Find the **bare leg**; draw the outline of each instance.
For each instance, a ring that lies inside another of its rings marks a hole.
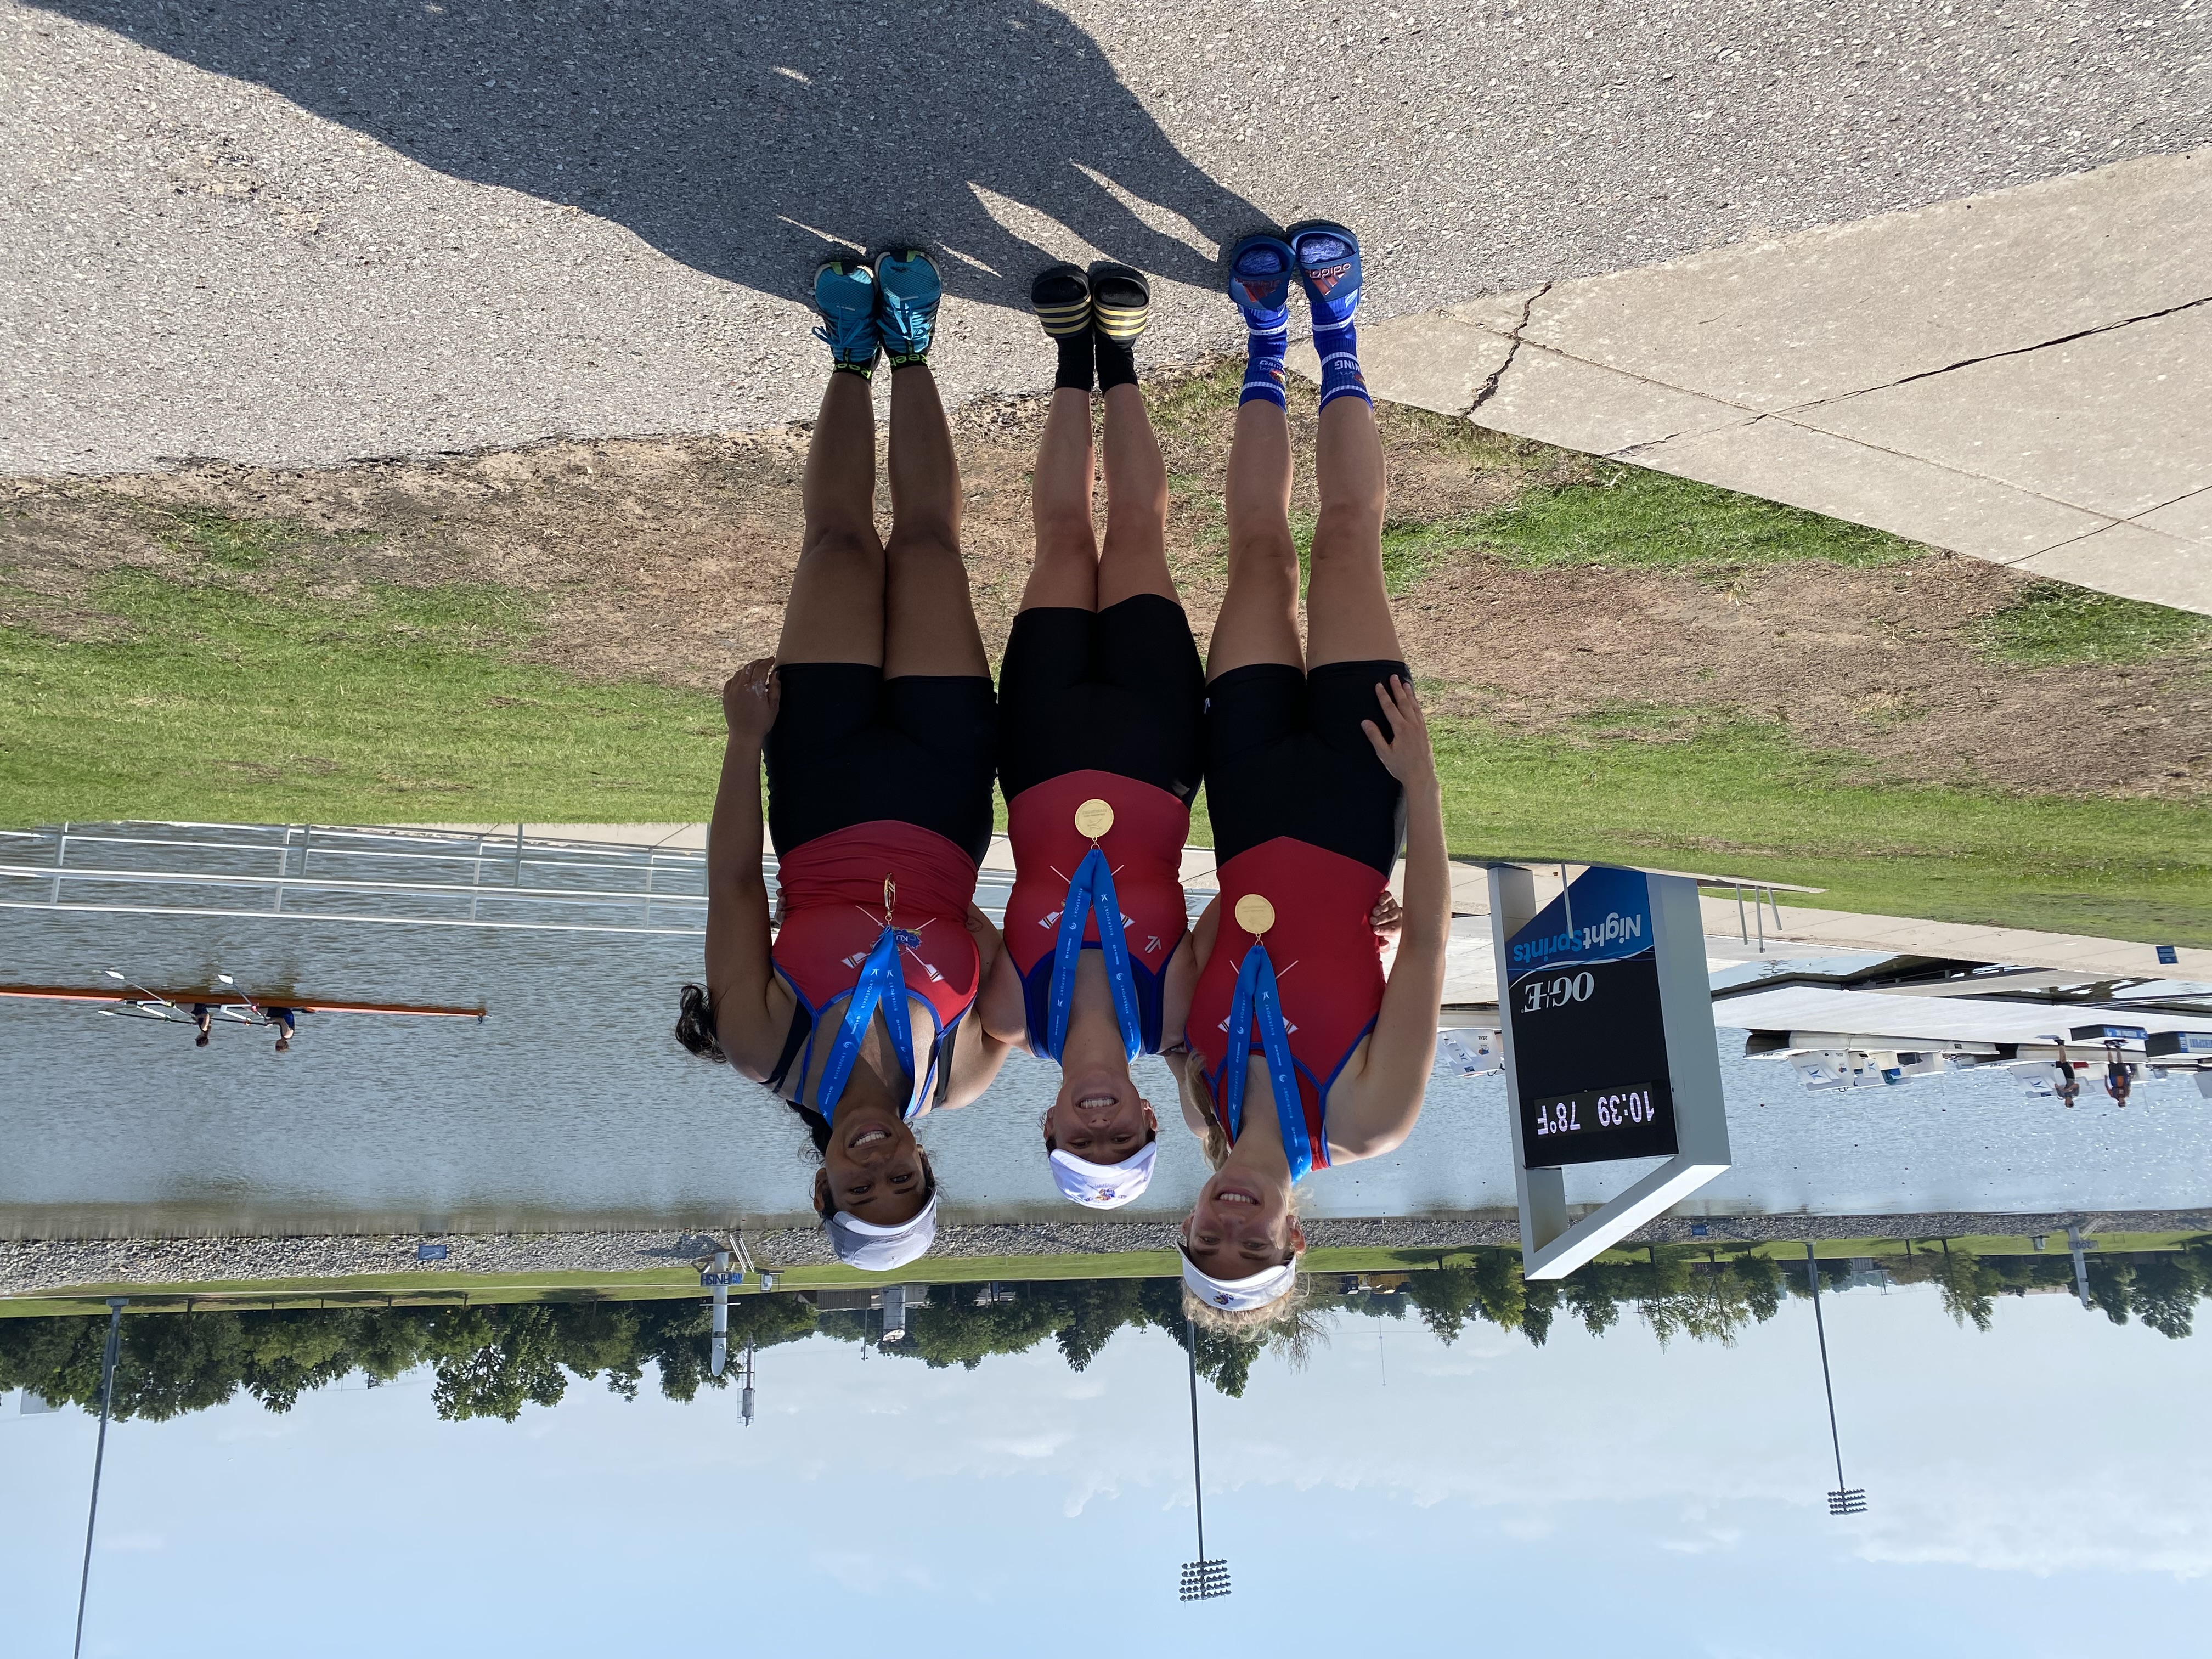
[[[957,465],[933,373],[924,362],[896,369],[893,374],[889,467],[894,524],[886,550],[886,621],[884,659],[884,677],[988,675],[988,661],[980,635],[957,540],[962,503]]]
[[[1309,661],[1312,666],[1341,661],[1403,659],[1384,585],[1380,541],[1387,495],[1384,460],[1372,408],[1359,398],[1339,397],[1322,411],[1316,454],[1320,509],[1314,538],[1307,604]]]
[[[879,665],[884,662],[885,557],[873,518],[875,461],[873,411],[868,383],[853,374],[831,374],[809,447],[804,482],[805,528],[800,556],[787,607],[776,657],[784,663],[833,662]]]
[[[1044,608],[1098,609],[1098,552],[1091,521],[1094,471],[1089,391],[1060,386],[1053,393],[1033,474],[1032,502],[1035,543],[1032,569],[1021,600],[1021,609]]]
[[[1139,387],[1121,384],[1105,393],[1104,455],[1108,509],[1106,538],[1097,574],[1097,605],[1102,610],[1136,594],[1152,593],[1173,599],[1178,596],[1164,555],[1164,525],[1168,498],[1166,471]]]
[[[1206,667],[1209,679],[1254,663],[1280,663],[1304,667],[1296,622],[1299,568],[1288,521],[1291,469],[1286,415],[1281,408],[1261,399],[1239,405],[1228,472],[1226,501],[1230,544],[1230,582],[1211,640]]]

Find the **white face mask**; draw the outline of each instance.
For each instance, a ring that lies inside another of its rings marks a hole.
[[[1054,1182],[1062,1195],[1076,1204],[1099,1209],[1118,1208],[1140,1196],[1149,1185],[1158,1146],[1157,1139],[1146,1143],[1135,1155],[1115,1165],[1089,1162],[1063,1150],[1054,1150],[1048,1155]]]

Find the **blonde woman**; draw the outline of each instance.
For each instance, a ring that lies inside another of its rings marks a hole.
[[[1393,1151],[1414,1126],[1434,1056],[1450,903],[1440,790],[1429,735],[1396,635],[1380,559],[1386,483],[1380,437],[1358,365],[1353,321],[1361,279],[1358,239],[1340,225],[1316,222],[1244,239],[1231,252],[1229,288],[1249,326],[1249,364],[1228,470],[1230,578],[1207,659],[1206,781],[1221,893],[1193,931],[1198,975],[1179,1065],[1186,1115],[1215,1164],[1182,1234],[1187,1308],[1210,1324],[1263,1322],[1287,1309],[1305,1238],[1291,1196],[1309,1172]],[[1316,465],[1320,510],[1312,540],[1303,644],[1298,626],[1300,565],[1288,518],[1292,465],[1281,382],[1292,279],[1305,289],[1323,371]],[[1387,886],[1401,848],[1406,860],[1402,916]],[[1392,933],[1402,933],[1387,975],[1381,952]]]

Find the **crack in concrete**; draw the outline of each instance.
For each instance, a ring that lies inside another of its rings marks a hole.
[[[1978,364],[2041,351],[2132,325],[2174,315],[2212,302],[2212,295],[2206,295],[2165,308],[2085,328],[2070,334],[1966,359],[1903,376],[1898,380],[1767,413],[1784,417],[1942,375]]]
[[[1534,303],[1549,292],[1553,283],[1547,280],[1529,295],[1524,301],[1520,316],[1507,336],[1510,343],[1507,354],[1477,392],[1466,413],[1469,417],[1495,394],[1504,374],[1515,361],[1522,341],[1522,333],[1530,324]]]

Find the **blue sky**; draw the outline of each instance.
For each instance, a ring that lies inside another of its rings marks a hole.
[[[314,1395],[282,1419],[246,1402],[171,1423],[112,1429],[87,1653],[136,1656],[599,1655],[684,1648],[787,1653],[850,1644],[912,1655],[1187,1653],[1421,1645],[1719,1656],[2212,1654],[2212,1447],[2201,1426],[2212,1388],[2212,1340],[2114,1328],[2063,1296],[2002,1301],[1990,1334],[1957,1330],[1929,1290],[1827,1297],[1848,1474],[1871,1498],[1867,1516],[1832,1520],[1821,1496],[1832,1481],[1809,1306],[1796,1300],[1731,1350],[1679,1340],[1663,1352],[1632,1316],[1601,1340],[1562,1324],[1542,1352],[1484,1327],[1445,1348],[1413,1322],[1345,1321],[1305,1373],[1265,1359],[1243,1401],[1204,1392],[1209,1548],[1231,1560],[1237,1595],[1203,1607],[1174,1601],[1176,1566],[1194,1553],[1182,1354],[1158,1334],[1125,1332],[1080,1376],[1049,1350],[940,1373],[820,1340],[763,1356],[760,1422],[740,1428],[733,1395],[626,1404],[591,1383],[514,1425],[437,1423],[425,1382]],[[0,1656],[67,1651],[94,1427],[82,1414],[22,1419],[0,1419]]]

